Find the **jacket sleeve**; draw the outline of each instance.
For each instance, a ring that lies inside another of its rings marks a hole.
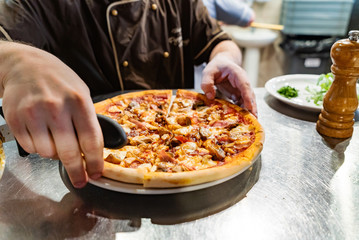
[[[47,1],[23,1],[10,0],[6,1],[0,1],[0,40],[17,41],[33,45],[39,48],[46,49],[51,48],[51,43],[61,35],[61,28],[59,20],[55,14],[56,12],[54,9],[53,4],[46,4]]]

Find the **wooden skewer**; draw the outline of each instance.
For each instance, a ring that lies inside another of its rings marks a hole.
[[[274,30],[279,30],[279,31],[283,30],[284,26],[282,25],[272,24],[262,23],[252,22],[250,26],[250,27],[261,28],[269,29]]]

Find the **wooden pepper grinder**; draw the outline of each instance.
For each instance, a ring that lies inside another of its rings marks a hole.
[[[316,126],[319,133],[325,136],[336,138],[347,138],[351,137],[353,133],[354,117],[354,113],[358,106],[358,101],[356,89],[356,83],[359,76],[359,30],[354,30],[349,32],[349,39],[342,39],[333,44],[331,51],[331,58],[333,63],[331,67],[331,71],[335,77],[329,90],[326,94],[323,100],[323,107]]]

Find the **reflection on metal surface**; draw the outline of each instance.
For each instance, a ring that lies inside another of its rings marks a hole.
[[[61,163],[59,167],[60,175],[69,190],[80,197],[86,204],[87,208],[90,208],[92,213],[113,218],[126,219],[133,219],[150,218],[152,222],[158,224],[174,224],[196,220],[213,214],[223,210],[233,205],[245,197],[248,192],[258,180],[261,167],[261,159],[259,158],[252,167],[248,169],[239,175],[223,183],[204,189],[193,191],[173,194],[153,195],[140,195],[116,192],[100,188],[89,184],[84,189],[77,189],[73,188],[66,172]]]
[[[346,149],[350,142],[351,138],[344,138],[342,139],[338,138],[334,138],[322,135],[321,134],[324,143],[329,147],[339,153],[344,153]]]

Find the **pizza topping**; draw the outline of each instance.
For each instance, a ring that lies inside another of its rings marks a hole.
[[[129,135],[131,131],[131,128],[127,126],[123,125],[121,125],[126,134]]]
[[[130,165],[135,161],[137,161],[137,158],[133,157],[127,157],[129,158],[125,158],[124,161],[128,166],[132,166]]]
[[[176,163],[176,160],[168,153],[163,150],[158,154],[158,156],[161,161],[168,162]]]
[[[147,171],[151,171],[152,165],[149,163],[144,163],[142,164],[141,164],[137,167],[140,169],[146,169]]]
[[[155,120],[154,121],[160,125],[164,126],[166,123],[167,122],[165,117],[163,113],[164,112],[157,112],[155,116]]]
[[[192,140],[188,137],[181,135],[177,135],[173,137],[181,142],[179,143],[185,143],[189,141],[190,141]]]
[[[116,106],[111,106],[108,108],[108,112],[113,113],[121,113],[122,111]]]
[[[147,144],[152,142],[153,141],[151,137],[149,136],[145,136],[141,135],[143,136],[136,136],[132,138],[129,139],[130,144],[132,145]]]
[[[150,108],[155,111],[158,112],[162,111],[161,108],[162,110],[162,105],[156,106],[158,105],[152,104],[150,104]]]
[[[219,160],[223,160],[226,156],[225,152],[217,145],[212,142],[212,140],[206,140],[203,145],[205,146],[208,151],[209,149],[210,154],[215,157],[215,159]]]
[[[191,154],[192,153],[196,150],[197,150],[197,144],[194,142],[187,142],[183,144],[182,143],[181,147],[184,152],[187,153]]]
[[[234,128],[229,131],[229,136],[230,140],[234,141],[238,139],[245,134],[247,134],[251,131],[250,130],[248,125],[238,125],[238,126]]]
[[[210,124],[218,120],[220,120],[221,117],[219,113],[215,111],[214,111],[208,116],[207,120],[210,121]]]
[[[183,172],[183,167],[179,165],[175,165],[172,169],[173,172]]]
[[[139,121],[135,119],[129,119],[130,122],[134,124],[135,124],[136,127],[142,129],[142,130],[146,130],[146,128],[145,123]]]
[[[209,129],[204,127],[200,127],[199,132],[202,139],[206,139],[210,137],[211,137],[212,133]]]
[[[128,105],[129,108],[132,109],[139,108],[140,106],[140,104],[139,103],[135,101],[131,101]]]
[[[145,111],[140,114],[140,119],[145,122],[155,122],[156,120],[156,115],[150,111]]]
[[[224,120],[220,120],[210,123],[210,126],[215,127],[226,128],[230,128],[234,127],[238,125],[237,119],[228,119]]]
[[[184,127],[174,130],[173,132],[174,134],[183,135],[185,136],[190,134],[194,132],[193,131],[196,129],[191,125],[189,126]]]
[[[159,170],[165,172],[170,172],[170,167],[165,162],[161,162],[157,165],[157,169],[155,170]]]
[[[116,157],[112,154],[109,154],[104,160],[108,162],[116,164],[120,164],[121,163],[121,159],[120,159]]]
[[[205,101],[199,100],[197,100],[193,103],[192,108],[194,110],[198,110],[199,106],[200,107],[206,106],[204,102]]]
[[[170,140],[169,145],[173,148],[180,145],[182,142],[177,138],[179,138],[183,141],[188,141],[183,139],[185,138],[181,138],[180,136],[175,136],[177,137],[174,137]]]
[[[177,119],[176,118],[178,124],[182,126],[187,126],[191,125],[191,118],[187,117],[189,116],[180,115],[182,116],[178,116]]]

